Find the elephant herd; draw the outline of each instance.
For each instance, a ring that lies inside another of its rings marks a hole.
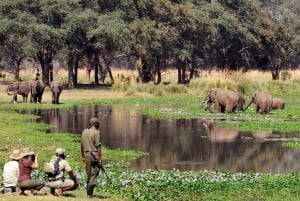
[[[46,85],[42,82],[38,80],[33,80],[35,81],[23,82],[16,82],[10,83],[7,87],[7,94],[9,95],[13,95],[12,103],[17,103],[17,95],[21,95],[23,98],[23,102],[27,102],[28,97],[30,94],[30,102],[33,103],[40,103],[42,102],[42,98]],[[60,94],[63,88],[63,86],[61,82],[55,81],[50,82],[50,87],[52,95],[52,104],[59,104],[59,100]]]
[[[219,113],[232,113],[236,111],[245,111],[252,103],[256,104],[256,113],[264,114],[268,114],[273,109],[284,109],[285,103],[283,99],[279,98],[273,98],[270,94],[263,92],[259,91],[252,94],[251,99],[245,107],[245,99],[243,93],[237,92],[231,90],[227,90],[219,88],[214,88],[209,91],[206,97],[202,103],[202,108],[206,104],[208,110],[211,112],[211,107],[213,103],[215,106],[215,110]]]

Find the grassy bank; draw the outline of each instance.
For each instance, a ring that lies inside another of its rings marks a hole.
[[[50,159],[56,148],[61,147],[66,148],[69,160],[80,182],[80,189],[66,194],[68,195],[60,200],[85,200],[85,175],[80,159],[80,146],[78,137],[68,133],[45,134],[45,130],[49,125],[37,123],[32,123],[31,119],[37,118],[33,115],[19,114],[16,110],[58,108],[70,107],[74,105],[99,104],[138,104],[143,105],[141,112],[159,118],[185,118],[226,119],[224,125],[246,130],[271,129],[282,132],[291,131],[300,131],[298,123],[300,102],[300,89],[297,77],[286,80],[272,81],[268,79],[258,79],[259,76],[233,75],[229,78],[219,75],[211,76],[207,74],[198,79],[192,81],[189,86],[178,86],[170,79],[171,83],[167,85],[141,84],[140,85],[123,83],[123,87],[118,87],[119,82],[111,89],[82,89],[64,90],[61,95],[61,105],[52,105],[50,91],[46,89],[43,99],[43,103],[39,105],[26,103],[20,103],[15,105],[10,103],[11,97],[5,93],[5,86],[1,86],[0,107],[0,165],[7,161],[10,151],[15,147],[19,148],[28,146],[38,153],[41,164]],[[127,169],[128,163],[144,153],[133,151],[110,150],[105,148],[103,155],[106,169],[110,179],[106,178],[104,174],[99,175],[100,180],[96,190],[96,195],[104,200],[230,200],[249,200],[295,201],[300,199],[300,173],[286,174],[266,174],[252,173],[238,174],[226,172],[205,171],[201,172],[182,172],[175,170],[167,171],[159,170],[132,171]],[[261,90],[269,92],[274,96],[283,98],[288,102],[284,111],[275,111],[269,115],[256,115],[253,109],[254,105],[244,113],[240,112],[233,114],[211,114],[200,108],[200,104],[208,90],[213,87],[219,87],[242,91],[246,96],[247,102],[251,93],[256,90]],[[59,200],[58,198],[47,195],[40,195],[32,197],[0,195],[5,200]],[[44,180],[45,176],[40,169],[34,176]],[[168,108],[162,110],[156,108]],[[297,147],[294,141],[293,146]]]

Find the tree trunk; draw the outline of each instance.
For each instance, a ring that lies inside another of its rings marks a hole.
[[[186,62],[183,62],[182,65],[182,73],[181,74],[182,78],[181,79],[182,83],[180,84],[186,84]]]
[[[272,73],[272,80],[279,80],[280,76],[280,68],[278,67],[276,67],[275,70],[274,70],[270,73]]]
[[[90,80],[91,68],[92,67],[88,66],[86,68],[86,82],[87,84],[91,84]]]
[[[17,81],[21,81],[20,77],[20,73],[21,67],[20,68],[23,58],[24,57],[19,57],[21,58],[16,59],[16,67],[14,75],[15,76],[15,80]]]
[[[143,66],[143,58],[140,56],[138,56],[136,62],[136,64],[135,65],[138,72],[138,82],[142,82],[143,80],[143,68],[142,70]]]
[[[105,79],[107,72],[111,81],[111,85],[115,84],[114,83],[114,79],[112,73],[112,72],[109,66],[110,62],[110,60],[104,55],[102,55],[103,65],[104,63],[104,69],[102,70],[105,70],[105,75],[103,72],[103,80],[102,80],[104,84],[104,79]]]
[[[178,71],[178,84],[185,84],[186,80],[186,61],[178,61],[177,65]]]
[[[94,75],[95,81],[94,79],[95,84],[99,84],[98,71],[99,64],[100,62],[98,57],[99,56],[95,54],[94,57],[95,57],[94,60],[93,64],[95,72],[94,71]]]
[[[155,84],[160,84],[161,82],[161,69],[160,58],[158,57],[156,57],[156,62],[155,66],[154,79]],[[157,79],[155,79],[156,77],[157,74]]]
[[[182,78],[182,74],[181,76],[182,72],[181,69],[181,65],[177,63],[178,79],[178,83],[177,81],[178,84],[182,84],[182,79],[181,81]]]
[[[74,80],[74,56],[72,55],[71,57],[70,55],[67,63],[68,67],[68,82],[69,88],[74,88],[75,85]]]
[[[190,73],[189,80],[193,79],[194,77],[198,77],[198,73],[196,69],[196,65],[194,61],[193,61],[189,64],[190,66]]]
[[[51,63],[53,62],[49,63],[49,80],[50,78],[49,82],[51,83],[53,80],[53,63]]]
[[[44,84],[49,85],[49,80],[51,80],[50,76],[50,72],[51,66],[50,67],[52,60],[52,54],[50,50],[46,51],[42,51],[42,50],[37,53],[37,55],[38,59],[41,65],[42,73],[42,77]],[[52,80],[53,78],[53,73],[52,75]]]
[[[109,66],[107,64],[107,71],[111,80],[111,85],[115,84],[114,83],[114,79],[112,73],[112,72]]]

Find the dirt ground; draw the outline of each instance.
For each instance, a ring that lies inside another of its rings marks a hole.
[[[70,99],[74,100],[85,99],[96,99],[106,98],[104,99],[111,98],[121,98],[125,97],[125,93],[119,92],[115,92],[108,88],[98,87],[100,88],[91,87],[90,89],[86,87],[82,88],[70,89],[64,89],[61,94],[61,99],[67,100]],[[0,97],[4,102],[9,101],[11,101],[12,97],[7,94],[7,85],[5,84],[0,84]],[[43,96],[43,102],[51,102],[51,92],[49,87],[46,87]],[[18,95],[18,101],[22,101],[22,96]]]

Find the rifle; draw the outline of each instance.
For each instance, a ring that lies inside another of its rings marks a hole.
[[[98,163],[97,164],[97,165],[100,169],[101,170],[103,171],[107,178],[107,179],[111,180],[110,179],[105,170],[102,164]]]
[[[96,160],[91,164],[97,166],[99,169],[103,171],[107,178],[108,179],[110,180],[109,176],[107,175],[105,170],[102,164],[101,165],[92,153],[91,156]]]

